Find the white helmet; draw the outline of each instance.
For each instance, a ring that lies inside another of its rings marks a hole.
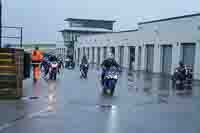
[[[114,58],[113,54],[110,52],[108,54],[108,58]]]

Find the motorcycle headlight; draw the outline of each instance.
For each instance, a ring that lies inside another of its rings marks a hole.
[[[113,77],[116,79],[119,77],[116,75]]]

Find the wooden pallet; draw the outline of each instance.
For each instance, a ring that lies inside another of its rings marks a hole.
[[[23,60],[24,52],[24,51],[20,49],[6,48],[0,48],[0,99],[5,99],[3,98],[13,99],[22,97],[23,79],[23,66],[24,58]]]

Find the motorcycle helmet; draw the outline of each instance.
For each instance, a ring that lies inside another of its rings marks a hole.
[[[179,61],[179,66],[183,67],[184,66],[183,61]]]
[[[110,51],[108,54],[108,58],[109,58],[113,59],[114,57],[112,53]]]
[[[37,44],[35,47],[35,50],[39,50],[39,46]]]

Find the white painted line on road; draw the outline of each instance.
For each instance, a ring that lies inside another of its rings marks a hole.
[[[12,126],[14,123],[10,122],[12,123],[7,123],[2,125],[1,127],[0,125],[0,132]]]
[[[11,127],[19,121],[22,120],[27,119],[25,118],[32,119],[34,117],[41,115],[43,113],[48,112],[48,110],[46,109],[44,109],[38,112],[32,113],[26,116],[22,117],[22,119],[20,119],[18,118],[10,122],[0,125],[0,132],[1,132],[6,129]]]
[[[47,112],[49,110],[45,109],[38,112],[34,113],[33,113],[29,115],[26,117],[24,118],[29,118],[30,119],[36,116],[38,116],[42,114],[43,113]]]

